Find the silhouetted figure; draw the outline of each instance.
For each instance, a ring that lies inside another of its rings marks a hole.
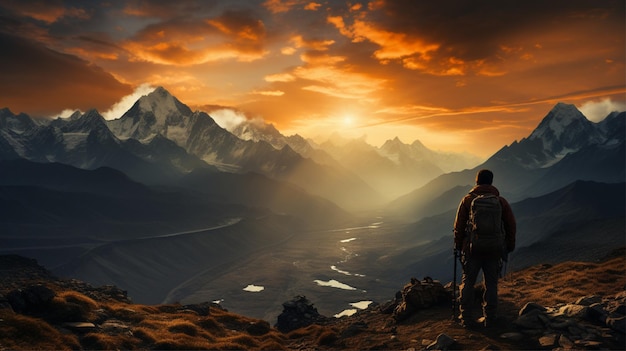
[[[472,309],[474,298],[474,287],[479,273],[482,269],[484,282],[483,309],[483,316],[476,321],[487,327],[494,324],[497,315],[498,293],[498,280],[503,260],[515,248],[516,228],[516,221],[510,205],[504,198],[500,197],[498,189],[492,185],[493,179],[493,173],[489,170],[484,169],[479,171],[476,176],[476,184],[462,200],[458,208],[454,224],[454,243],[456,252],[460,252],[463,269],[460,288],[459,305],[460,312],[459,319],[465,327],[474,323],[474,317]]]

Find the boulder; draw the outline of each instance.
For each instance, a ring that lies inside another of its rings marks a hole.
[[[547,309],[545,307],[533,302],[528,302],[521,308],[519,312],[519,316],[521,316],[533,310],[537,310],[543,312],[545,312]]]
[[[277,329],[284,333],[326,320],[327,317],[320,315],[315,307],[308,300],[305,296],[299,296],[301,295],[295,297],[291,300],[283,303],[283,311],[277,318],[277,322],[275,326]]]
[[[533,309],[519,316],[513,323],[520,328],[525,329],[544,329],[544,324],[538,316],[544,313],[538,309]]]
[[[577,318],[582,319],[587,317],[587,315],[589,307],[587,306],[580,305],[574,304],[569,304],[564,306],[563,306],[559,309],[559,313],[562,314],[567,317],[572,318]]]
[[[56,295],[53,290],[41,284],[29,286],[23,289],[18,289],[10,291],[7,295],[6,298],[14,311],[18,313],[38,313],[43,311],[50,303]]]
[[[447,350],[453,345],[456,343],[456,340],[446,334],[443,333],[438,335],[435,341],[426,347],[426,350]]]

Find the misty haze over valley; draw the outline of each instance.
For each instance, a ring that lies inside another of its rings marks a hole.
[[[320,144],[297,135],[285,136],[271,125],[248,120],[226,131],[206,112],[192,110],[162,87],[141,98],[118,119],[105,120],[96,109],[53,120],[42,120],[0,109],[0,226],[1,251],[33,258],[59,276],[80,279],[95,285],[113,284],[127,291],[136,303],[216,301],[233,312],[274,321],[284,301],[303,294],[325,315],[333,315],[387,299],[411,277],[430,276],[445,283],[453,279],[452,226],[458,202],[472,187],[477,169],[490,168],[495,174],[494,184],[511,204],[518,222],[517,248],[510,257],[509,269],[517,269],[540,263],[556,263],[568,260],[594,260],[625,244],[625,150],[626,112],[614,112],[598,123],[589,121],[575,106],[558,102],[529,136],[505,146],[484,161],[470,155],[432,151],[417,139],[408,145],[396,137],[377,148],[360,139],[344,139],[337,135]]]

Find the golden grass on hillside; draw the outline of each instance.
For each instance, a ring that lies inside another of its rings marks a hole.
[[[546,264],[534,266],[519,272],[515,272],[501,281],[500,288],[501,296],[516,301],[535,302],[547,306],[551,306],[561,303],[573,303],[580,297],[589,295],[612,296],[623,290],[626,286],[626,270],[623,257],[617,257],[601,263],[587,262],[566,262],[553,265]]]
[[[156,342],[152,348],[158,350],[202,350],[213,349],[213,343],[203,339],[199,338],[191,337],[187,335],[181,334],[173,335],[161,339]]]
[[[196,349],[227,350],[286,350],[315,349],[322,350],[403,349],[416,348],[425,340],[434,340],[440,332],[451,332],[461,349],[482,349],[486,343],[505,349],[527,349],[537,344],[525,340],[516,343],[481,333],[460,328],[451,321],[449,306],[438,306],[421,311],[405,323],[399,324],[391,323],[391,317],[374,311],[360,313],[351,318],[332,319],[328,325],[312,325],[284,334],[271,327],[268,322],[235,314],[214,306],[209,308],[206,315],[200,315],[177,304],[147,306],[118,302],[99,302],[77,292],[58,290],[49,307],[36,316],[27,316],[0,309],[0,349],[26,350],[123,349],[191,350]],[[578,298],[591,295],[612,296],[623,291],[626,286],[626,259],[623,249],[604,262],[568,262],[552,265],[537,265],[509,275],[500,282],[501,315],[507,322],[515,319],[520,308],[527,302],[535,302],[547,306],[575,302]],[[86,334],[75,334],[63,329],[63,322],[90,321],[101,325]],[[357,333],[347,333],[356,322],[363,326]],[[105,321],[118,326],[109,328],[103,327]],[[501,332],[510,331],[504,322]]]
[[[171,333],[180,333],[185,334],[191,336],[195,336],[199,334],[199,327],[194,324],[188,321],[180,320],[176,320],[171,322],[167,329]]]
[[[92,321],[96,318],[95,310],[99,308],[99,304],[92,299],[80,293],[73,291],[65,291],[57,294],[52,300],[45,310],[42,310],[43,318],[49,321],[59,323],[67,322]]]
[[[154,334],[156,334],[154,330],[144,327],[136,327],[131,330],[133,336],[141,340],[143,343],[148,344],[152,344],[156,342],[158,337]]]
[[[139,342],[137,338],[128,334],[123,334],[111,335],[93,332],[87,334],[81,338],[82,349],[99,350],[126,350],[136,348]]]
[[[0,337],[2,349],[25,350],[64,350],[81,349],[80,344],[75,336],[70,334],[64,334],[44,321],[40,319],[8,312],[4,312],[0,314]]]

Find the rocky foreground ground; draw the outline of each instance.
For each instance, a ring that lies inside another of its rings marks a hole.
[[[316,313],[314,302],[298,296],[284,304],[283,319],[296,322],[294,327],[286,328],[275,321],[264,321],[233,314],[212,303],[189,305],[172,304],[151,306],[134,304],[124,291],[114,286],[93,287],[81,281],[58,279],[32,260],[17,256],[0,256],[0,350],[67,349],[182,349],[337,350],[420,350],[424,349],[469,350],[507,350],[626,349],[626,254],[623,248],[610,253],[600,262],[566,262],[554,265],[539,265],[508,274],[500,283],[500,315],[497,326],[464,328],[453,320],[451,305],[448,300],[417,310],[399,322],[389,313],[394,297],[374,305],[350,317],[328,318]],[[296,315],[286,315],[288,310],[301,312]]]

